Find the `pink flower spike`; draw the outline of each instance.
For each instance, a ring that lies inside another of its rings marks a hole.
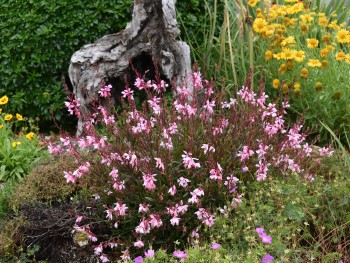
[[[216,250],[217,249],[221,246],[220,244],[216,243],[215,243],[211,245],[211,248]]]
[[[153,257],[155,253],[155,251],[150,249],[146,252],[145,251],[145,256],[146,258]]]

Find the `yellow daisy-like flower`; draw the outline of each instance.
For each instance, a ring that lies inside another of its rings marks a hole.
[[[294,89],[299,90],[300,90],[301,84],[299,82],[295,82],[294,85]]]
[[[328,61],[327,60],[323,60],[321,61],[322,65],[321,67],[323,68],[327,68],[328,66]]]
[[[330,51],[334,50],[335,48],[335,47],[331,45],[327,45],[326,48]]]
[[[336,60],[341,61],[343,61],[345,58],[345,53],[341,51],[337,53],[336,56]]]
[[[327,57],[329,53],[329,50],[326,48],[322,48],[324,49],[320,50],[320,56],[323,58]]]
[[[328,19],[326,17],[322,16],[323,17],[319,17],[318,20],[318,25],[322,27],[326,27],[328,24]]]
[[[305,15],[300,15],[300,17],[303,23],[311,23],[314,19],[311,15],[307,14],[303,14]]]
[[[281,74],[285,74],[287,70],[287,65],[285,64],[281,64],[280,69],[279,67],[279,71]]]
[[[4,125],[2,124],[0,124],[0,129],[2,129]]]
[[[339,43],[350,43],[350,32],[348,30],[342,29],[338,31],[336,35],[336,38]]]
[[[346,54],[345,57],[345,62],[349,64],[350,64],[350,54]]]
[[[329,44],[331,39],[331,36],[328,34],[327,34],[323,36],[322,39],[322,43],[325,44]]]
[[[294,50],[289,49],[285,49],[283,52],[284,56],[283,55],[284,59],[289,60],[291,60],[295,58],[296,51]]]
[[[284,0],[284,2],[293,3],[295,3],[299,1],[297,0]]]
[[[294,36],[291,36],[286,38],[281,42],[281,46],[284,47],[288,45],[295,45],[296,43]]]
[[[301,71],[300,76],[305,79],[307,79],[308,75],[308,69],[307,68],[303,68]]]
[[[329,25],[328,23],[328,28],[333,28],[334,30],[338,30],[341,28],[339,27],[341,26],[337,25],[337,20],[332,21]]]
[[[280,83],[279,79],[274,79],[273,82],[273,87],[274,89],[278,89],[278,88],[280,84]]]
[[[11,120],[13,118],[12,114],[7,114],[6,116],[5,114],[4,120],[7,121]]]
[[[2,105],[7,104],[9,99],[8,98],[6,95],[0,98],[0,105]]]
[[[20,121],[24,120],[23,119],[23,116],[17,113],[16,115],[16,119]]]
[[[306,34],[308,32],[309,28],[309,26],[305,23],[301,22],[303,23],[300,23],[300,29],[302,32],[302,34]]]
[[[259,4],[260,0],[249,0],[248,3],[249,6],[251,7],[255,7],[258,2]]]
[[[260,33],[264,33],[266,31],[266,27],[268,24],[266,20],[262,18],[256,18],[253,23],[253,28],[255,32]]]
[[[273,53],[269,50],[268,49],[265,53],[265,60],[271,60],[273,57]]]
[[[32,132],[29,132],[26,136],[27,139],[29,140],[33,140],[35,136],[36,135]]]
[[[306,39],[307,43],[307,47],[310,49],[314,49],[317,48],[317,47],[319,43],[319,41],[317,39],[313,38],[309,39]]]
[[[273,54],[273,57],[278,60],[285,59],[284,54],[283,52],[278,52],[280,53]]]
[[[309,59],[308,63],[307,64],[308,66],[313,67],[321,67],[322,65],[322,63],[317,59]]]
[[[305,52],[302,50],[300,50],[296,52],[295,55],[294,59],[296,62],[300,62],[304,61],[305,57]]]
[[[21,142],[15,142],[17,141],[13,142],[12,143],[12,147],[14,148],[21,144]]]
[[[317,82],[315,85],[315,88],[318,92],[322,90],[323,86],[321,82]]]

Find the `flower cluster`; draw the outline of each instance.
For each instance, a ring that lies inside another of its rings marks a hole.
[[[289,105],[286,101],[273,104],[267,102],[267,95],[262,91],[257,94],[245,87],[236,94],[215,93],[213,83],[202,78],[200,72],[193,72],[191,82],[193,93],[185,87],[174,87],[175,98],[171,106],[158,92],[167,86],[161,80],[149,81],[139,78],[135,81],[135,88],[146,92],[147,100],[140,110],[135,104],[130,87],[125,90],[124,110],[118,117],[118,122],[106,122],[106,117],[113,116],[102,107],[95,107],[97,111],[91,114],[91,119],[86,121],[83,135],[79,138],[61,137],[62,145],[49,148],[52,154],[66,150],[75,156],[79,162],[83,151],[88,149],[97,168],[85,162],[73,172],[65,171],[66,182],[75,183],[83,176],[98,176],[106,179],[105,191],[100,194],[106,220],[111,227],[111,233],[116,233],[107,238],[100,238],[93,233],[93,225],[86,222],[77,223],[76,229],[87,232],[92,239],[98,242],[94,251],[106,261],[108,250],[117,248],[122,260],[129,259],[135,254],[137,262],[142,262],[140,255],[144,249],[153,245],[155,240],[166,239],[170,244],[181,236],[199,238],[201,229],[214,226],[216,218],[212,210],[229,201],[234,209],[244,200],[239,189],[239,181],[265,180],[276,172],[282,175],[298,172],[306,177],[312,172],[306,169],[308,154],[312,150],[305,142],[305,135],[300,133],[301,125],[297,124],[288,131],[285,126],[283,116]],[[110,90],[104,87],[99,94],[103,97],[109,96]],[[76,104],[66,103],[73,113],[80,108]],[[182,259],[186,256],[184,252],[176,251],[175,256]],[[271,242],[268,236],[261,234],[264,242]],[[228,96],[232,97],[227,101],[222,99]],[[197,97],[191,94],[202,94]],[[98,174],[91,171],[98,170]]]

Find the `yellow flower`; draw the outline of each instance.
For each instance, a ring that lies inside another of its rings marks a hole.
[[[282,88],[282,92],[283,94],[287,94],[289,92],[289,88],[287,84],[283,84]]]
[[[249,6],[251,7],[255,7],[258,2],[259,4],[260,0],[249,0],[248,3]]]
[[[296,90],[300,90],[301,84],[299,82],[295,82],[294,85],[294,89]]]
[[[315,88],[318,92],[322,90],[323,86],[321,82],[317,82],[315,85]]]
[[[274,79],[273,82],[273,87],[274,89],[278,89],[278,88],[280,84],[280,83],[279,79]]]
[[[16,116],[17,120],[22,121],[23,120],[23,116],[17,113]]]
[[[265,53],[265,60],[271,60],[273,57],[273,53],[269,50],[268,49]]]
[[[284,49],[283,53],[283,55],[284,53],[283,58],[287,60],[291,60],[295,58],[296,51],[294,50],[288,49]]]
[[[345,57],[345,62],[349,64],[350,64],[350,54],[346,54]]]
[[[306,34],[308,32],[309,28],[309,26],[305,23],[300,23],[300,29],[302,32],[302,34]]]
[[[336,60],[341,61],[343,61],[345,58],[345,53],[341,51],[337,53],[336,56]]]
[[[350,32],[344,29],[342,29],[338,31],[336,35],[336,38],[339,43],[350,43]]]
[[[319,17],[318,20],[318,25],[322,27],[326,27],[328,24],[328,19],[327,18],[322,16],[323,17]]]
[[[311,23],[314,19],[311,15],[307,14],[303,15],[300,15],[300,17],[303,23]]]
[[[326,60],[322,60],[321,64],[322,62],[322,68],[327,68],[328,66],[328,61]]]
[[[281,46],[284,47],[288,45],[295,45],[296,43],[295,38],[292,36],[286,38],[281,42]]]
[[[297,62],[302,62],[305,58],[305,52],[301,50],[300,50],[296,52],[295,55],[294,60]]]
[[[278,60],[283,59],[285,59],[284,55],[286,55],[282,52],[278,52],[280,53],[273,54],[273,57]]]
[[[29,132],[26,136],[27,139],[29,140],[33,140],[35,135],[33,132]]]
[[[6,95],[0,98],[0,105],[2,105],[7,104],[9,99],[8,98]]]
[[[307,43],[307,47],[311,49],[313,49],[317,48],[317,47],[319,43],[319,41],[317,39],[313,38],[309,39],[306,39]]]
[[[335,49],[334,46],[330,45],[327,45],[326,48],[330,51],[334,50]]]
[[[15,148],[16,146],[21,144],[21,142],[15,142],[17,141],[13,142],[12,143],[12,147]]]
[[[7,121],[11,120],[13,116],[11,114],[7,114],[6,116],[5,114],[4,120]]]
[[[254,31],[258,33],[264,33],[266,31],[266,27],[268,24],[266,20],[262,18],[257,18],[254,20],[253,27]]]
[[[332,21],[329,25],[328,23],[328,28],[333,28],[335,30],[339,30],[340,28],[337,24],[337,20]]]
[[[305,79],[307,79],[308,75],[308,69],[307,68],[303,68],[301,71],[300,76]]]
[[[284,0],[284,2],[294,3],[298,2],[298,0]]]
[[[321,67],[322,65],[322,63],[317,59],[309,59],[309,62],[307,64],[308,66],[313,67]]]
[[[331,39],[331,36],[328,34],[327,34],[323,36],[322,39],[322,43],[325,44],[329,44]]]
[[[285,64],[281,64],[280,69],[279,67],[279,72],[282,74],[286,73],[287,69],[287,65]]]
[[[327,57],[329,53],[329,50],[327,48],[323,48],[325,49],[320,50],[320,56],[323,58]]]
[[[2,129],[4,125],[2,124],[0,124],[0,129]]]

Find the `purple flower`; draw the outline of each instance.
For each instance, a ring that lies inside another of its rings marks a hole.
[[[342,260],[337,263],[344,263]]]
[[[173,254],[174,256],[179,258],[182,259],[187,258],[188,254],[183,251],[182,251],[177,250],[173,252]]]
[[[264,233],[264,228],[256,228],[256,232],[260,235],[259,236],[263,233]]]
[[[150,248],[146,253],[145,251],[145,256],[146,258],[151,257],[155,256],[154,255],[154,250],[150,250]]]
[[[264,243],[272,244],[272,240],[271,236],[268,236],[264,233],[263,233],[260,235],[259,236],[262,240],[263,244]]]
[[[262,263],[272,263],[274,259],[274,257],[269,254],[266,254],[265,257],[262,258]]]
[[[143,257],[141,256],[139,256],[134,259],[134,263],[142,263],[143,261]]]
[[[218,249],[221,245],[217,243],[215,243],[211,245],[211,248],[214,249]]]

